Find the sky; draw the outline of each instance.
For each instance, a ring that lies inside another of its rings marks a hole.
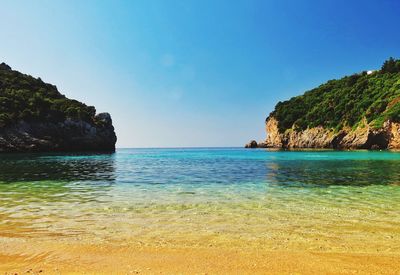
[[[264,122],[276,103],[300,94],[329,80],[365,70],[379,69],[384,60],[391,56],[400,58],[400,0],[364,1],[334,1],[236,0],[181,0],[89,1],[1,0],[0,31],[0,62],[6,62],[14,69],[34,76],[56,85],[61,93],[95,107],[98,112],[107,112],[111,114],[118,138],[117,147],[169,147],[242,146],[251,139],[261,140],[265,138]]]

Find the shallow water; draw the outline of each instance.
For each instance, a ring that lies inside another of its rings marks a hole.
[[[0,156],[0,237],[6,238],[55,239],[62,241],[132,243],[145,245],[208,246],[240,247],[247,246],[271,249],[303,249],[329,251],[375,252],[400,253],[400,153],[363,151],[351,152],[323,151],[275,151],[226,148],[222,149],[120,149],[114,154],[106,155],[10,154]]]

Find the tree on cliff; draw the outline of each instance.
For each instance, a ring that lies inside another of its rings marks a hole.
[[[4,63],[0,63],[0,128],[14,123],[20,120],[31,121],[35,121],[62,122],[67,118],[83,120],[89,122],[93,121],[96,111],[93,106],[88,106],[76,100],[68,99],[58,91],[56,86],[45,83],[39,78],[35,78],[31,76],[12,70],[11,67]]]
[[[385,61],[381,69],[381,72],[384,73],[396,73],[400,72],[400,60],[396,60],[392,57],[389,58],[389,59]]]
[[[275,110],[269,115],[278,119],[280,132],[283,132],[293,127],[300,130],[320,126],[325,128],[339,130],[346,126],[354,128],[358,126],[364,119],[373,126],[377,128],[381,127],[385,121],[389,119],[396,122],[400,122],[400,60],[391,58],[384,62],[380,71],[371,73],[361,73],[347,76],[337,80],[331,80],[320,86],[304,93],[303,95],[294,97],[284,102],[280,102],[276,105]]]

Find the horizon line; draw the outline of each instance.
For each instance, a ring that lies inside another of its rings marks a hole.
[[[199,148],[197,149],[206,148],[217,148],[215,149],[222,148],[246,148],[243,146],[173,146],[157,147],[153,147],[149,146],[151,147],[116,147],[116,149],[194,149]]]

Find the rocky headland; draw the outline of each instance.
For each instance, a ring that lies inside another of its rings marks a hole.
[[[265,122],[267,136],[265,140],[258,143],[254,140],[246,144],[245,148],[282,148],[286,149],[297,148],[307,148],[356,149],[400,149],[400,61],[392,58],[385,62],[380,70],[364,72],[345,77],[338,80],[332,80],[300,96],[294,97],[287,101],[278,103]]]
[[[290,129],[282,133],[279,131],[277,119],[273,117],[267,117],[266,124],[267,137],[265,142],[260,143],[262,148],[268,147],[273,148],[316,148],[347,149],[400,149],[400,123],[390,121],[390,120],[384,122],[383,126],[377,129],[365,122],[355,129],[347,128],[336,131],[322,127],[315,127],[302,130]]]
[[[83,151],[115,152],[116,136],[111,117],[108,113],[101,113],[96,115],[96,109],[92,106],[88,106],[78,101],[69,99],[60,93],[55,86],[44,82],[40,79],[13,70],[3,62],[0,66],[0,152],[53,152],[62,151],[66,152]]]

